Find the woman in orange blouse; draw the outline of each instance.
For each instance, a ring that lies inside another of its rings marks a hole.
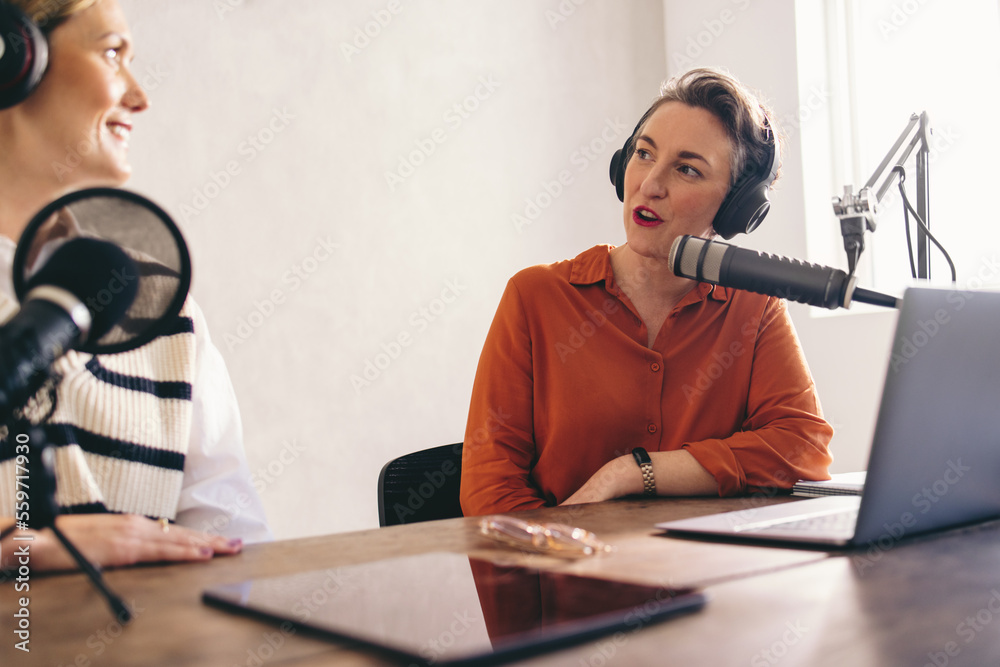
[[[701,68],[668,82],[623,149],[624,175],[617,184],[624,203],[625,246],[595,246],[571,260],[525,269],[510,279],[488,335],[478,366],[464,443],[461,498],[465,514],[472,515],[596,501],[628,495],[731,495],[790,487],[799,479],[827,479],[832,428],[824,421],[813,382],[783,300],[675,277],[666,260],[674,239],[682,235],[714,238],[721,219],[715,217],[741,174],[763,174],[767,184],[776,176],[775,144],[765,109],[744,86],[724,72]]]

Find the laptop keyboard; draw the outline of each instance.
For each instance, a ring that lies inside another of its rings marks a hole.
[[[856,524],[858,513],[857,508],[818,515],[795,520],[774,522],[743,527],[740,532],[753,532],[763,530],[779,529],[783,531],[792,531],[828,534],[850,533]]]

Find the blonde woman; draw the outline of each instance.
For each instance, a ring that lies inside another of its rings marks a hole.
[[[225,365],[208,336],[200,309],[189,298],[172,333],[128,353],[95,356],[71,351],[53,365],[54,382],[40,391],[49,392],[55,409],[49,414],[25,414],[31,421],[41,421],[56,454],[60,529],[90,561],[100,566],[120,566],[143,562],[199,560],[240,552],[243,542],[270,539],[261,504],[249,481],[238,409]],[[40,82],[25,98],[0,110],[0,271],[8,277],[16,241],[31,217],[45,205],[68,192],[91,186],[120,186],[130,177],[129,140],[138,117],[149,105],[149,99],[132,74],[133,43],[129,27],[117,0],[14,0],[0,4],[9,26],[12,7],[37,25],[48,48],[48,63]],[[0,445],[0,530],[10,530],[14,523],[15,444],[3,427]],[[31,567],[35,570],[69,569],[76,566],[49,530],[41,530],[31,544]],[[0,313],[16,312],[17,304],[9,284],[0,283]],[[71,169],[65,169],[66,157],[73,150],[79,159]],[[7,55],[19,46],[17,37],[10,39]],[[8,536],[1,552],[7,557],[12,551]]]

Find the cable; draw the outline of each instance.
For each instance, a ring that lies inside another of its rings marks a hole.
[[[912,248],[910,240],[908,220],[906,216],[907,209],[912,214],[919,227],[938,248],[945,258],[950,268],[952,283],[957,283],[957,275],[955,266],[950,256],[937,239],[936,239],[920,216],[913,208],[909,201],[904,187],[905,175],[905,170],[900,166],[895,166],[892,171],[898,171],[900,175],[898,186],[904,202],[904,218],[906,222],[907,241],[910,252],[911,264],[911,269],[913,269]]]
[[[915,279],[917,278],[917,273],[914,258],[913,247],[910,230],[910,224],[908,212],[908,208],[904,205],[903,209],[904,217],[904,227],[910,267],[911,271],[911,277]]]

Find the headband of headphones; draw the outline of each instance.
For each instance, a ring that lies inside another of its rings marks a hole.
[[[772,130],[765,114],[764,120],[770,140],[768,144],[769,152],[757,169],[747,171],[736,180],[721,205],[713,221],[713,227],[718,234],[727,240],[740,233],[749,233],[757,228],[769,211],[769,190],[777,176],[780,160],[780,149],[777,136]],[[622,148],[613,155],[610,166],[610,178],[615,187],[619,200],[624,201],[624,176],[626,167],[631,157],[639,130],[651,114],[647,110]]]
[[[17,8],[7,3],[0,2],[0,109],[12,107],[27,98],[41,81],[48,63],[48,43],[38,26]]]

